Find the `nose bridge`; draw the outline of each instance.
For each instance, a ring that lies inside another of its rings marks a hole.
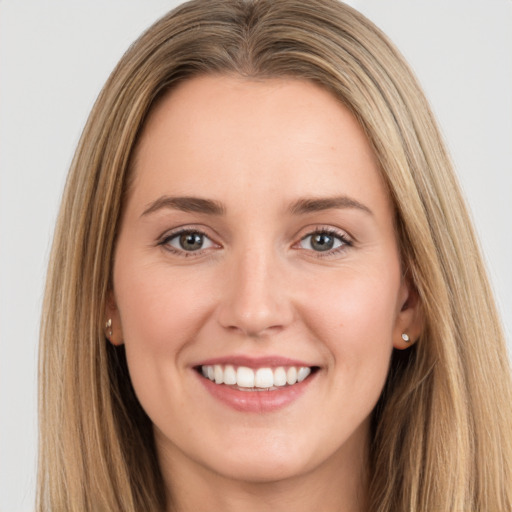
[[[251,336],[257,336],[266,332],[270,329],[274,330],[282,328],[291,321],[292,313],[286,286],[284,284],[280,258],[272,244],[268,240],[262,243],[239,247],[232,255],[228,271],[229,280],[220,313],[220,322],[224,327],[239,331]]]

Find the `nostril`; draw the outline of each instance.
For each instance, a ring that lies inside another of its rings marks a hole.
[[[286,296],[286,289],[278,284],[277,279],[272,280],[263,276],[258,280],[254,274],[249,278],[244,279],[233,276],[227,284],[226,290],[218,307],[218,314],[217,318],[220,325],[230,332],[235,333],[239,332],[249,337],[256,338],[268,332],[276,332],[290,324],[293,318],[293,309],[290,302]]]

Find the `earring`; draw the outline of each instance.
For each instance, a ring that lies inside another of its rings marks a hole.
[[[410,336],[409,338],[408,334],[404,333],[401,336],[402,340],[407,343],[411,342],[410,341]]]
[[[105,326],[108,332],[108,335],[109,337],[112,336],[113,333],[112,328],[112,320],[113,319],[109,318],[106,323]]]

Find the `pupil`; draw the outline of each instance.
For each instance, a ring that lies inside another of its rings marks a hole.
[[[317,234],[312,237],[311,241],[311,245],[315,250],[320,251],[326,251],[332,248],[334,244],[334,238],[328,234],[323,233]]]
[[[201,248],[203,243],[203,235],[196,233],[185,233],[180,236],[180,245],[184,250],[193,251],[197,250]]]

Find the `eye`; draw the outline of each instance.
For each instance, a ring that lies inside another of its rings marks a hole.
[[[188,230],[184,230],[166,237],[160,244],[175,252],[194,252],[210,248],[216,246],[216,245],[210,238],[200,231]]]
[[[319,252],[336,252],[346,246],[351,244],[346,235],[330,230],[318,230],[303,237],[298,244],[299,248]]]

